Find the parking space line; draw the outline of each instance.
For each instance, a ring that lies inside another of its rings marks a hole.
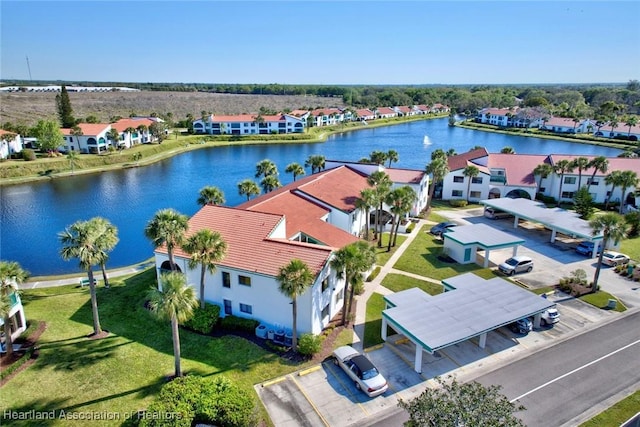
[[[319,410],[315,405],[299,383],[294,379],[296,378],[292,375],[291,374],[290,378],[300,391],[301,393],[309,403],[314,410],[320,418],[326,427],[330,427],[330,425],[327,421],[323,416]]]
[[[321,368],[320,365],[318,365],[298,372],[298,376],[303,376],[309,374],[318,370]]]
[[[261,385],[264,389],[264,387],[268,387],[272,385],[286,380],[287,379],[285,375],[284,377],[277,378],[263,383]]]
[[[369,415],[368,411],[362,406],[360,402],[358,402],[356,396],[352,393],[350,389],[340,378],[338,374],[337,374],[333,371],[334,367],[328,366],[327,371],[331,373],[334,377],[343,387],[347,393],[351,396],[353,400],[357,402],[357,404],[361,409],[366,416],[370,416]]]
[[[446,353],[442,350],[439,350],[440,353],[444,355],[444,356],[450,360],[457,366],[460,368],[461,368],[465,365],[462,365]]]

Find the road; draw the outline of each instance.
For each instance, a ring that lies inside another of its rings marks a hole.
[[[640,315],[639,311],[572,338],[475,379],[483,385],[497,384],[502,386],[502,392],[508,399],[518,401],[528,409],[517,414],[528,427],[573,426],[587,420],[606,409],[630,391],[640,389]],[[400,426],[408,419],[407,414],[394,408],[368,425],[377,427],[388,426]]]

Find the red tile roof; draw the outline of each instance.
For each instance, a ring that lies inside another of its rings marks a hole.
[[[1,129],[0,130],[0,135],[4,135],[6,134],[13,135],[17,136],[17,133],[8,131]]]
[[[472,150],[468,152],[448,157],[448,166],[450,171],[454,171],[458,170],[463,169],[467,166],[469,161],[475,159],[482,157],[488,156],[488,151],[484,148],[477,148],[479,149]]]
[[[396,107],[398,110],[404,113],[408,113],[413,111],[410,107],[406,106],[400,106]]]
[[[425,174],[424,171],[405,169],[391,168],[386,168],[384,171],[390,178],[392,182],[397,183],[415,184],[419,184],[422,180]]]
[[[490,154],[488,164],[489,169],[495,168],[498,169],[504,169],[506,174],[506,185],[536,186],[537,182],[533,172],[536,166],[543,163],[549,163],[547,155],[530,155],[502,154]]]
[[[360,117],[373,116],[375,115],[374,112],[368,109],[359,109],[355,111],[359,118]]]
[[[83,123],[76,125],[81,129],[84,136],[95,136],[101,133],[111,126],[110,124],[105,124],[101,123],[95,124]],[[60,128],[62,133],[67,136],[71,135],[71,128]]]
[[[311,115],[315,117],[320,116],[326,115],[328,116],[332,114],[337,115],[343,114],[341,110],[337,108],[319,108],[321,109],[316,109],[312,111],[311,110]]]
[[[640,158],[634,158],[607,157],[609,163],[607,174],[614,170],[621,170],[619,171],[629,170],[637,173],[640,178]],[[549,158],[552,165],[561,160],[568,160],[570,161],[578,157],[584,157],[590,160],[596,156],[586,156],[555,154],[550,154]],[[593,169],[591,168],[582,171],[583,176],[593,174]],[[575,169],[572,174],[577,175],[579,170]],[[602,173],[597,173],[597,175],[602,175]]]
[[[481,112],[486,115],[503,116],[505,116],[510,113],[510,114],[514,114],[517,112],[517,108],[513,109],[509,108],[486,108],[481,111]]]
[[[544,122],[545,127],[551,126],[555,126],[573,128],[579,126],[584,120],[580,120],[577,124],[572,118],[556,117],[551,117]]]
[[[377,113],[382,115],[391,114],[397,114],[394,110],[388,107],[380,107],[376,109]]]
[[[125,119],[121,119],[116,122],[111,124],[112,128],[116,129],[119,132],[124,132],[128,128],[132,128],[137,129],[141,124],[148,127],[155,123],[154,121],[146,118],[139,118],[137,119],[127,118]]]
[[[209,229],[219,232],[227,244],[227,252],[225,258],[217,265],[249,271],[270,276],[276,276],[280,268],[295,258],[302,260],[306,263],[314,274],[318,274],[328,260],[331,253],[331,248],[269,237],[279,223],[284,220],[285,216],[234,208],[207,205],[201,208],[189,221],[188,237],[201,229]],[[176,249],[175,255],[182,257],[189,256],[180,249]],[[157,252],[166,253],[166,249],[160,248]]]

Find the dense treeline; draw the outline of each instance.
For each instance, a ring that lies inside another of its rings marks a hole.
[[[554,114],[572,116],[593,117],[599,114],[607,115],[616,114],[638,114],[640,110],[640,82],[631,79],[627,84],[569,84],[547,85],[418,85],[397,86],[381,85],[370,86],[356,85],[295,85],[273,84],[229,84],[173,83],[73,82],[78,85],[124,86],[151,91],[194,91],[233,94],[274,95],[312,95],[326,97],[338,97],[346,104],[357,108],[366,107],[412,105],[442,103],[448,105],[460,113],[474,113],[479,109],[487,107],[512,107],[517,105],[527,107],[542,107]],[[3,84],[20,85],[33,85],[33,82],[12,82],[4,81]],[[38,84],[60,84],[60,82],[38,82]]]

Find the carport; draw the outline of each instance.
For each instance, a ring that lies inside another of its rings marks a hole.
[[[417,287],[385,296],[386,309],[382,313],[382,339],[387,341],[387,326],[404,335],[416,345],[414,370],[420,374],[422,370],[422,354],[424,350],[432,354],[436,351],[475,337],[479,337],[479,348],[485,348],[487,333],[524,317],[534,316],[534,326],[539,328],[541,312],[556,304],[533,294],[499,277],[486,280],[472,273],[467,273],[442,281],[447,292],[432,297]]]
[[[578,214],[559,208],[547,208],[543,203],[522,198],[513,199],[509,198],[499,198],[480,201],[483,205],[514,214],[514,220],[513,227],[517,228],[519,224],[519,220],[522,219],[541,224],[551,230],[551,243],[555,242],[557,231],[574,238],[579,237],[594,242],[593,258],[597,255],[598,249],[602,242],[603,237],[602,234],[593,236],[589,222],[579,218]]]
[[[524,244],[524,240],[510,234],[506,233],[484,224],[473,224],[469,225],[452,227],[447,233],[443,233],[444,245],[448,255],[459,263],[464,264],[477,261],[475,255],[478,250],[484,250],[485,252],[483,267],[487,268],[489,264],[490,251],[512,247],[514,257],[517,253],[518,245]]]

